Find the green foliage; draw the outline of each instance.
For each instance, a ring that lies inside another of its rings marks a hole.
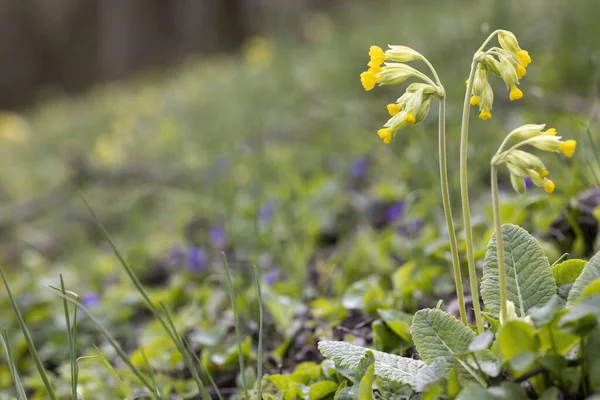
[[[502,226],[502,233],[506,265],[507,292],[508,300],[514,303],[519,317],[525,317],[531,307],[542,305],[548,302],[557,291],[556,284],[549,264],[540,244],[525,230],[519,226],[507,224]],[[494,234],[489,244],[485,259],[484,272],[481,287],[482,298],[487,308],[496,315],[500,312],[500,303],[497,261],[496,239]]]
[[[591,284],[596,279],[600,278],[600,252],[590,259],[574,282],[572,289],[570,290],[567,302],[567,305],[573,305],[576,301],[581,295],[585,288]]]

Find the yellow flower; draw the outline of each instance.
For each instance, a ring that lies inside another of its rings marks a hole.
[[[390,143],[392,137],[392,133],[391,129],[387,128],[382,128],[384,129],[380,129],[377,133],[380,138],[384,141],[385,144]]]
[[[555,189],[555,185],[553,181],[549,180],[545,180],[544,187],[544,191],[549,194],[553,193]]]
[[[550,128],[543,133],[546,135],[553,136],[557,135],[557,130],[554,128]]]
[[[543,169],[545,170],[539,171],[539,175],[543,178],[545,178],[549,175],[549,171],[547,169]]]
[[[576,147],[577,144],[575,140],[567,140],[559,145],[559,150],[563,152],[567,157],[571,157],[574,154]]]
[[[398,114],[399,113],[401,108],[399,104],[388,104],[387,107],[388,113],[389,111],[390,116],[394,116]]]
[[[404,118],[404,122],[408,125],[414,125],[416,121],[415,117],[412,110],[408,112]]]
[[[382,69],[381,65],[371,62],[370,62],[367,64],[369,67],[368,71],[373,73],[375,74],[382,71]]]
[[[531,57],[530,57],[528,52],[525,50],[521,50],[517,51],[516,56],[519,62],[523,67],[527,67],[532,61]]]
[[[516,85],[512,85],[510,89],[509,98],[511,101],[518,100],[522,98],[523,98],[523,93]]]
[[[369,91],[373,89],[378,81],[379,81],[379,79],[376,75],[376,74],[370,71],[366,71],[362,73],[361,72],[360,77],[361,83],[365,90]]]
[[[472,106],[476,106],[480,104],[480,97],[476,95],[475,95],[470,98],[470,103]]]
[[[386,56],[382,49],[378,46],[371,46],[370,48],[369,55],[371,58],[371,63],[375,64],[379,66],[380,65],[385,61],[386,57]]]
[[[517,64],[516,69],[518,79],[519,79],[523,78],[526,74],[527,73],[526,69],[523,65],[519,64]]]
[[[479,118],[482,120],[488,120],[492,118],[490,111],[484,108],[479,115]]]

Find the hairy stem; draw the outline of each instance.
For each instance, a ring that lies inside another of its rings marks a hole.
[[[472,63],[465,96],[462,119],[461,132],[460,159],[460,178],[461,198],[465,235],[467,259],[470,285],[476,322],[477,328],[480,334],[484,332],[483,319],[481,312],[477,283],[477,276],[475,266],[473,244],[471,222],[469,203],[468,190],[467,160],[468,134],[470,110],[470,96],[472,92],[474,78],[477,62],[475,57]]]
[[[465,324],[467,323],[466,312],[464,298],[464,293],[460,268],[460,263],[458,253],[458,248],[453,219],[451,211],[451,205],[449,195],[448,172],[447,173],[445,120],[445,96],[440,97],[439,110],[439,162],[441,186],[442,200],[449,238],[452,258],[454,279],[460,316],[461,321]]]
[[[498,266],[499,284],[501,311],[500,317],[501,321],[506,321],[507,315],[507,300],[506,277],[503,240],[501,228],[501,220],[499,200],[498,190],[497,169],[493,163],[491,166],[491,188],[493,207],[494,227],[495,225],[496,241]]]

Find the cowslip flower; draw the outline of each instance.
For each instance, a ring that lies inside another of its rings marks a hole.
[[[550,128],[544,132],[545,124],[526,124],[515,129],[508,134],[497,153],[492,160],[492,165],[498,165],[505,164],[510,173],[511,183],[516,192],[523,193],[530,182],[539,187],[543,188],[546,193],[553,193],[555,189],[555,184],[552,180],[548,179],[549,172],[539,157],[518,148],[525,145],[529,145],[543,151],[556,152],[562,152],[565,156],[570,157],[574,154],[577,144],[575,140],[569,140],[563,141],[561,137],[557,136],[557,132],[555,128]],[[507,150],[503,150],[504,145],[511,139],[517,139],[521,141],[514,145]]]

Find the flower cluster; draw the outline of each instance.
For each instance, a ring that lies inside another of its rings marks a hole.
[[[526,184],[525,179],[529,178],[533,184],[539,187],[543,187],[547,193],[552,193],[555,188],[554,182],[548,178],[549,172],[540,158],[519,148],[525,145],[530,145],[540,150],[545,151],[562,153],[569,158],[574,154],[577,144],[575,140],[569,140],[563,141],[561,137],[557,135],[556,129],[551,128],[544,131],[545,124],[526,124],[516,129],[509,133],[504,142],[505,144],[511,139],[518,139],[521,141],[503,152],[502,147],[492,160],[492,165],[497,165],[506,164],[510,174],[511,183],[513,187],[517,192],[522,193],[526,190]]]
[[[512,32],[500,30],[498,34],[498,40],[501,46],[500,48],[494,47],[485,52],[480,52],[476,57],[477,65],[473,79],[470,104],[474,106],[479,106],[480,111],[479,118],[486,121],[492,117],[491,113],[493,102],[493,92],[490,84],[488,81],[488,72],[500,77],[505,83],[509,92],[509,100],[514,101],[523,98],[523,93],[518,87],[519,81],[527,72],[526,68],[531,62],[531,58],[526,50],[521,49],[516,38]]]
[[[421,54],[406,46],[394,46],[390,45],[388,50],[384,52],[379,46],[371,46],[369,52],[370,60],[367,64],[369,68],[359,76],[365,90],[370,91],[377,85],[393,85],[401,83],[414,76],[423,82],[410,84],[404,94],[394,103],[386,105],[391,117],[383,128],[378,131],[378,135],[385,143],[389,143],[396,132],[406,126],[411,126],[423,121],[430,111],[430,98],[433,94],[440,96],[444,91],[431,80],[427,75],[403,63],[415,60],[425,60]]]

